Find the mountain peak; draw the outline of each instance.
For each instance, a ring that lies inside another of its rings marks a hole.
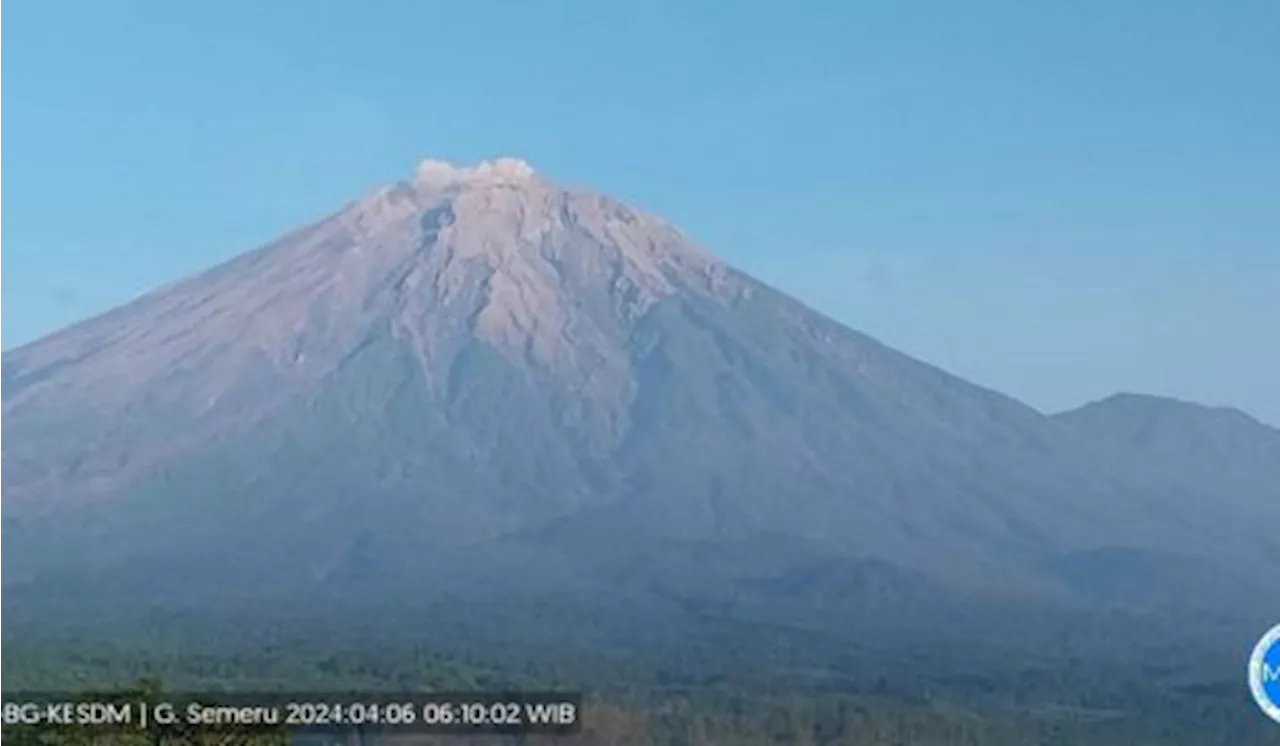
[[[1226,406],[1211,406],[1174,397],[1122,391],[1072,410],[1059,413],[1058,418],[1069,418],[1093,413],[1108,412],[1138,417],[1178,417],[1184,419],[1212,419],[1257,422],[1254,417],[1234,407]]]
[[[316,580],[369,571],[371,599],[400,600],[399,579],[463,569],[478,589],[533,578],[583,577],[593,590],[631,580],[653,589],[707,564],[706,588],[751,577],[785,577],[807,558],[871,558],[966,583],[1059,584],[1041,569],[1099,547],[1147,547],[1222,559],[1273,578],[1280,551],[1262,532],[1275,524],[1276,436],[1237,426],[1162,424],[1148,436],[1148,418],[1124,415],[1052,426],[1029,408],[929,367],[843,327],[706,254],[674,227],[604,194],[553,185],[516,158],[462,167],[431,160],[419,165],[413,182],[393,184],[271,244],[4,356],[4,503],[11,572],[53,585],[62,576],[134,578],[146,566],[176,584],[218,596],[277,598]],[[668,559],[687,546],[697,561]]]
[[[482,182],[491,183],[523,183],[534,177],[535,171],[525,160],[514,157],[500,157],[482,161],[474,166],[458,166],[446,161],[435,159],[425,159],[417,165],[414,175],[414,184],[422,186],[448,186],[453,184]]]

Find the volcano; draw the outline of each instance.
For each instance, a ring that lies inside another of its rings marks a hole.
[[[1241,616],[1277,611],[1273,582],[1280,570],[1280,432],[1246,417],[1150,397],[1107,400],[1074,414],[1051,416],[914,359],[832,320],[724,263],[664,221],[601,194],[557,185],[516,158],[463,167],[426,160],[409,179],[377,190],[321,220],[250,253],[3,355],[4,564],[6,597],[123,597],[145,591],[153,604],[305,603],[344,595],[386,605],[453,594],[486,600],[512,593],[659,598],[735,612],[787,602],[795,612],[869,598],[889,610],[995,595],[1046,603],[1153,608],[1190,605]],[[1161,422],[1158,444],[1142,438],[1148,420]]]

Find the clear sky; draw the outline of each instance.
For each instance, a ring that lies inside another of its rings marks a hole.
[[[466,163],[497,154],[522,156],[553,179],[595,187],[667,216],[713,252],[858,329],[941,366],[1052,411],[1127,389],[1237,406],[1280,424],[1280,3],[1275,0],[824,2],[371,1],[11,2],[3,29],[3,101],[10,149],[3,163],[3,344],[7,349],[266,241],[383,182],[406,176],[427,155]]]

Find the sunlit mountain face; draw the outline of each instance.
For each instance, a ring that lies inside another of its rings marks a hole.
[[[137,597],[149,606],[221,610],[243,619],[275,607],[318,609],[339,602],[396,613],[447,598],[494,604],[553,598],[588,608],[667,618],[704,614],[889,636],[942,617],[975,635],[1030,635],[1032,614],[1063,620],[1105,612],[1156,618],[1171,610],[1195,625],[1248,624],[1279,611],[1280,433],[1241,414],[1147,397],[1121,396],[1054,418],[912,358],[833,321],[722,262],[666,222],[601,194],[558,186],[515,158],[464,168],[427,160],[408,181],[387,186],[276,242],[3,355],[5,598],[19,614],[56,597],[61,611]]]

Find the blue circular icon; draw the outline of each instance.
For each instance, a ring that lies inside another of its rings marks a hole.
[[[1249,683],[1252,694],[1257,704],[1267,716],[1280,723],[1280,624],[1268,631],[1255,647],[1249,663]]]

